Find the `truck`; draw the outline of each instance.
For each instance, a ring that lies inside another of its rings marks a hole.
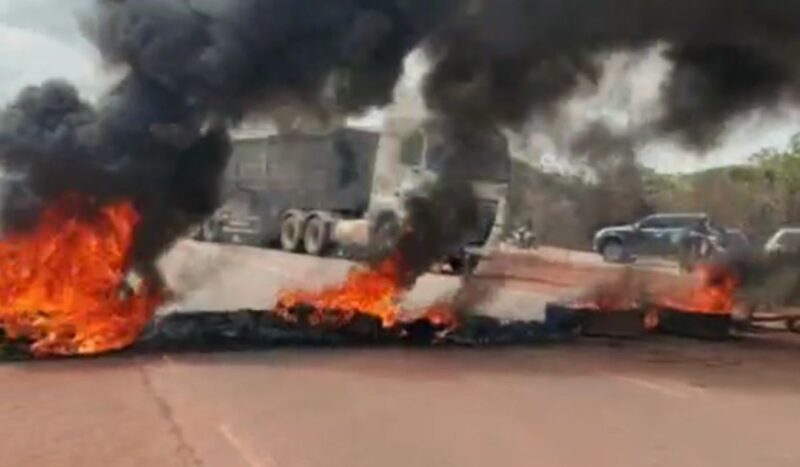
[[[353,251],[373,244],[403,224],[406,200],[438,179],[442,166],[442,145],[447,144],[436,122],[413,124],[389,120],[380,130],[346,126],[320,132],[291,131],[274,134],[245,133],[234,135],[232,156],[224,174],[222,207],[201,226],[197,235],[199,240],[278,248],[288,252],[323,255],[335,252]],[[479,203],[479,221],[474,231],[466,233],[464,243],[442,260],[455,273],[472,268],[500,242],[506,215],[506,204],[511,162],[508,141],[498,130],[488,138],[486,163],[466,174]]]

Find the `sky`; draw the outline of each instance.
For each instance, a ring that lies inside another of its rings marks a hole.
[[[74,83],[85,97],[92,99],[101,95],[106,82],[96,53],[80,31],[80,13],[85,14],[94,0],[0,0],[0,106],[7,105],[24,86],[55,78],[66,79]],[[541,126],[531,125],[527,153],[519,156],[532,162],[550,161],[557,165],[566,158],[556,143],[565,132],[574,131],[582,119],[598,115],[617,123],[646,117],[653,111],[654,92],[667,69],[655,50],[643,59],[639,56],[633,67],[626,58],[612,57],[609,61],[609,74],[593,95],[578,97],[565,106],[564,115],[571,122],[566,128],[558,122],[546,122]],[[746,116],[732,126],[719,147],[702,154],[686,150],[668,142],[661,142],[641,148],[641,161],[657,170],[669,172],[692,171],[710,167],[744,162],[755,152],[765,148],[785,146],[793,134],[800,131],[800,112],[783,111],[771,114],[758,113]],[[408,76],[403,80],[404,96],[419,106],[420,98],[412,89],[421,81],[425,67],[424,60],[414,59],[407,62]],[[382,113],[371,112],[366,120],[375,124],[381,123]]]
[[[86,94],[95,94],[99,92],[100,74],[97,58],[92,47],[83,37],[78,26],[78,13],[85,10],[92,0],[0,0],[0,105],[7,103],[26,85],[37,84],[52,78],[60,78],[72,81]]]

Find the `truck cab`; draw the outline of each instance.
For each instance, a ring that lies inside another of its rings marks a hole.
[[[467,179],[478,202],[478,223],[472,231],[465,234],[464,243],[445,260],[458,270],[467,256],[474,258],[486,256],[500,243],[507,212],[506,200],[510,178],[511,158],[506,137],[498,131],[481,137],[480,142],[469,149],[475,154],[466,155],[453,148],[453,143],[445,138],[441,127],[433,120],[418,126],[399,124],[389,121],[380,140],[372,197],[367,218],[374,231],[378,231],[387,223],[402,223],[407,199],[439,180],[445,167],[447,157],[452,157],[461,167],[458,176]]]

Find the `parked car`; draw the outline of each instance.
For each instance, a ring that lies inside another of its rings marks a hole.
[[[765,253],[769,255],[792,253],[800,253],[800,228],[794,227],[786,227],[778,230],[766,243],[764,249]]]
[[[723,234],[721,230],[713,226],[707,214],[699,213],[670,213],[668,214],[653,214],[633,224],[609,227],[600,230],[594,235],[593,248],[608,262],[616,262],[635,261],[637,255],[681,255],[688,250],[697,251],[697,254],[709,254],[709,246],[718,245]]]

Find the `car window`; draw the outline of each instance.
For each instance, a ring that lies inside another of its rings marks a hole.
[[[676,228],[698,228],[703,229],[708,227],[708,223],[707,219],[695,217],[674,217],[670,225]]]
[[[780,247],[786,249],[800,249],[800,232],[782,232],[776,241],[776,244]]]
[[[660,217],[651,217],[643,219],[640,223],[640,227],[644,229],[663,228],[665,225],[664,218]]]

